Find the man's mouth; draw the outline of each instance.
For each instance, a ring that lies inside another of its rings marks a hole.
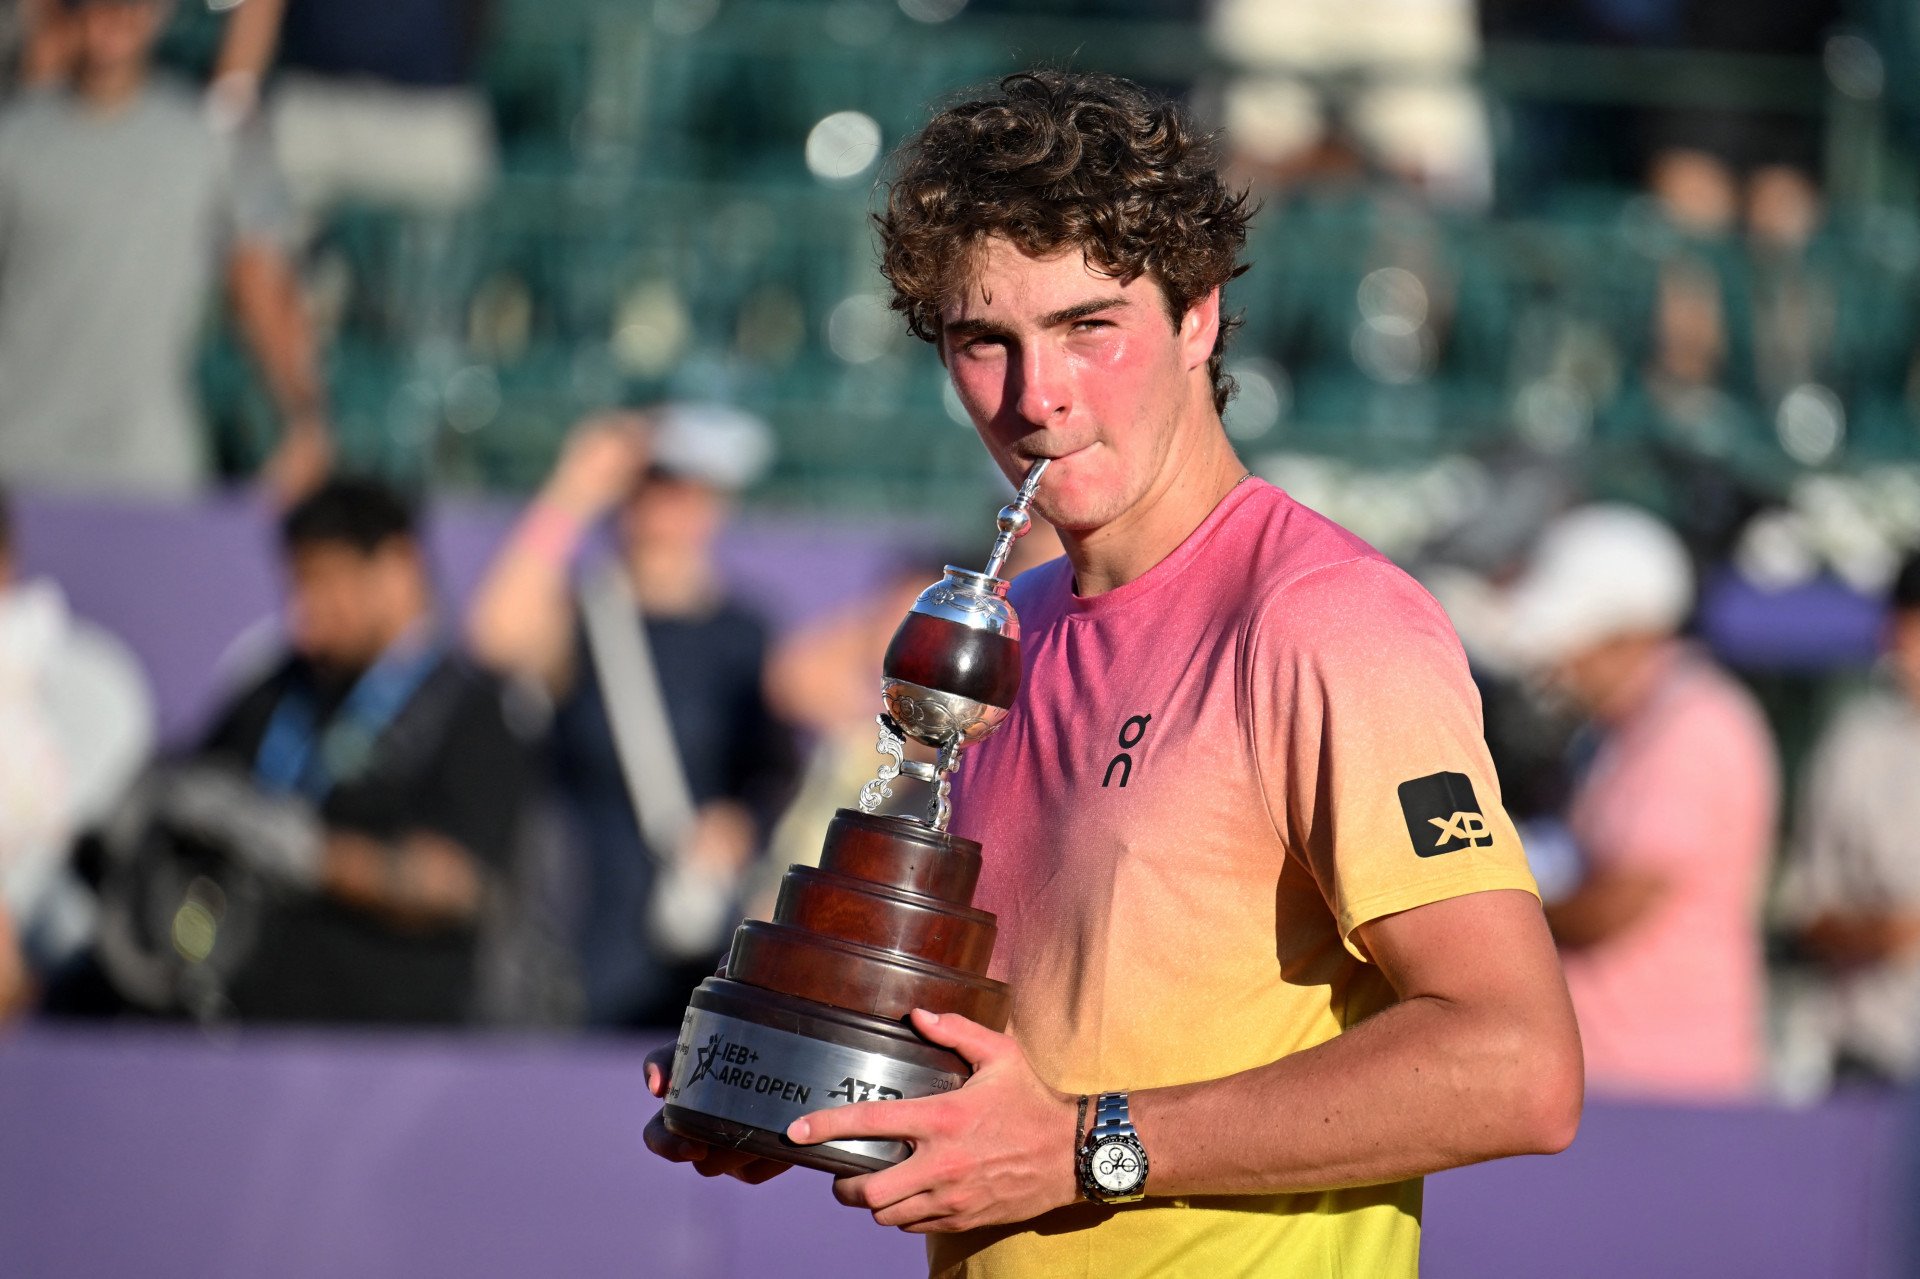
[[[1020,449],[1017,455],[1029,463],[1036,463],[1042,460],[1057,462],[1081,453],[1092,447],[1092,442],[1069,449]]]

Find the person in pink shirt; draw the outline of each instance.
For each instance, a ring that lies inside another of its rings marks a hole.
[[[1060,530],[1065,556],[1016,582],[1024,678],[1002,728],[970,752],[955,784],[953,830],[984,845],[978,904],[999,914],[992,974],[1010,981],[1015,1009],[1004,1035],[950,1013],[915,1012],[914,1029],[975,1066],[965,1086],[937,1097],[843,1104],[795,1119],[785,1135],[798,1144],[883,1135],[911,1142],[915,1153],[891,1169],[838,1180],[834,1195],[885,1225],[930,1235],[929,1270],[941,1279],[1107,1279],[1170,1274],[1411,1279],[1417,1272],[1423,1175],[1476,1160],[1565,1148],[1582,1105],[1578,1039],[1554,947],[1482,737],[1479,703],[1448,619],[1427,592],[1360,540],[1247,472],[1220,423],[1231,385],[1220,367],[1233,318],[1221,308],[1251,210],[1221,182],[1210,145],[1172,105],[1114,77],[1045,71],[1011,76],[982,98],[943,110],[905,152],[882,219],[883,265],[911,330],[933,344],[986,450],[1010,480],[1047,461],[1034,508]],[[648,1144],[707,1173],[763,1180],[766,1161],[678,1139],[654,1126]],[[648,1085],[659,1095],[670,1060],[652,1059]]]
[[[1511,598],[1515,650],[1595,722],[1599,740],[1570,805],[1568,825],[1588,868],[1580,887],[1548,907],[1580,1026],[1589,1082],[1597,1092],[1690,1099],[1735,1099],[1755,1094],[1763,1081],[1764,981],[1759,908],[1775,834],[1778,782],[1773,740],[1752,696],[1701,651],[1677,637],[1694,595],[1691,567],[1679,539],[1653,516],[1625,506],[1592,506],[1569,513],[1547,530]]]

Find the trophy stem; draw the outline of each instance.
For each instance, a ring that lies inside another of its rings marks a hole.
[[[905,759],[905,740],[887,715],[877,717],[881,732],[875,749],[885,757],[876,777],[862,787],[858,803],[861,812],[875,814],[885,800],[892,798],[893,792],[889,783],[903,775],[931,785],[934,789],[931,813],[922,823],[939,832],[946,833],[951,816],[951,775],[960,765],[965,742],[957,739],[944,742],[934,763]]]

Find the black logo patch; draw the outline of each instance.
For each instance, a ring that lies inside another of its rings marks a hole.
[[[1397,791],[1415,853],[1424,858],[1468,848],[1490,847],[1493,836],[1467,775],[1454,772],[1441,772],[1402,783]]]

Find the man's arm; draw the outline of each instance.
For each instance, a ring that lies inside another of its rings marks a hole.
[[[647,455],[643,418],[618,411],[590,419],[573,430],[552,473],[502,547],[473,596],[466,624],[466,642],[477,659],[496,671],[528,680],[559,696],[570,685],[575,626],[571,567],[573,558],[596,522],[621,501],[643,472]]]
[[[1320,1046],[1222,1081],[1138,1092],[1132,1100],[1134,1122],[1151,1157],[1150,1194],[1183,1195],[1313,1190],[1387,1182],[1508,1155],[1558,1152],[1573,1140],[1582,1105],[1584,1074],[1576,1025],[1554,948],[1536,900],[1520,890],[1498,890],[1453,898],[1362,924],[1357,935],[1397,993],[1398,1003]]]
[[[333,897],[383,918],[402,928],[425,930],[470,921],[478,911],[483,884],[476,860],[463,846],[443,836],[422,832],[389,843],[355,832],[330,831],[326,838],[321,871],[323,890]]]
[[[228,281],[237,324],[275,404],[282,423],[281,441],[263,469],[269,486],[284,503],[296,501],[323,481],[332,461],[332,441],[326,418],[324,389],[315,342],[298,276],[291,261],[277,246],[263,240],[242,240],[233,247],[228,266]]]
[[[251,115],[257,104],[260,88],[272,65],[284,16],[285,0],[246,0],[234,9],[228,20],[213,72],[210,95],[238,121]]]
[[[1864,907],[1823,911],[1804,926],[1798,938],[1803,946],[1826,966],[1841,970],[1879,965],[1911,956],[1920,951],[1920,909],[1910,905],[1877,910]]]
[[[1576,949],[1596,945],[1630,930],[1650,914],[1672,888],[1667,878],[1647,870],[1627,867],[1600,867],[1593,869],[1574,892],[1544,909],[1555,940],[1565,948]]]
[[[1428,904],[1363,924],[1357,936],[1398,994],[1398,1003],[1323,1044],[1225,1079],[1132,1092],[1132,1117],[1150,1157],[1149,1195],[1249,1194],[1315,1190],[1393,1181],[1505,1155],[1557,1152],[1572,1142],[1582,1104],[1584,1076],[1576,1024],[1550,935],[1535,898],[1518,890],[1499,889]],[[921,1033],[966,1055],[977,1071],[968,1084],[948,1097],[852,1105],[803,1117],[788,1132],[804,1144],[855,1137],[901,1137],[914,1143],[915,1154],[893,1169],[837,1181],[836,1196],[873,1212],[877,1222],[920,1232],[947,1231],[1029,1219],[1078,1197],[1073,1162],[1076,1102],[1039,1081],[1014,1040],[957,1017],[915,1016]]]

